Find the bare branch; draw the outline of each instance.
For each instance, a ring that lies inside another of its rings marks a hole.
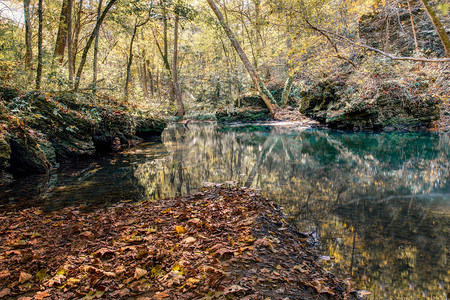
[[[402,57],[396,56],[393,54],[388,53],[376,48],[361,43],[355,42],[348,38],[321,28],[320,30],[328,34],[345,41],[346,42],[354,45],[360,47],[376,52],[393,60],[413,61],[422,62],[436,62],[441,63],[450,62],[450,58],[440,58],[442,59],[436,58],[427,59],[429,58],[406,57]]]

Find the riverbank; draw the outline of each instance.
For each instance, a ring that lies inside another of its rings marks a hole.
[[[74,207],[48,213],[36,208],[18,212],[8,212],[0,217],[0,297],[10,298],[31,297],[37,299],[50,298],[97,298],[186,299],[209,298],[245,299],[281,298],[300,299],[356,299],[356,294],[349,281],[342,281],[326,271],[317,263],[318,255],[313,246],[308,243],[308,236],[295,230],[283,215],[282,210],[253,190],[213,186],[195,194],[155,202],[123,203],[108,208],[87,212]]]
[[[166,125],[166,120],[150,112],[141,110],[137,107],[129,104],[106,96],[83,93],[55,92],[50,93],[38,92],[21,92],[11,88],[0,87],[0,175],[5,171],[16,175],[40,173],[45,173],[63,163],[78,160],[98,154],[116,152],[133,146],[141,142],[143,137],[160,136]]]

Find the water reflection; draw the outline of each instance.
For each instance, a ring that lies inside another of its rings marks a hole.
[[[9,186],[0,187],[0,212],[32,205],[40,205],[48,209],[74,204],[95,205],[124,200],[160,199],[196,191],[206,182],[234,181],[237,185],[260,188],[265,194],[284,207],[287,214],[294,217],[300,230],[312,232],[318,244],[332,259],[324,262],[330,270],[342,277],[351,274],[359,286],[372,292],[372,299],[446,299],[449,288],[450,220],[450,137],[448,133],[435,134],[415,133],[384,133],[380,134],[348,133],[284,126],[241,126],[219,127],[212,125],[193,124],[186,126],[170,126],[163,134],[163,144],[148,144],[124,154],[78,163],[47,176],[38,176],[20,180]]]
[[[134,172],[140,184],[145,187],[146,197],[154,199],[188,193],[201,187],[203,182],[215,182],[234,181],[239,185],[261,188],[266,194],[285,207],[287,214],[296,217],[297,224],[302,230],[311,231],[325,251],[333,258],[326,263],[330,270],[344,276],[351,273],[361,287],[373,292],[372,298],[429,298],[446,299],[449,288],[448,260],[449,256],[450,190],[450,140],[448,134],[400,133],[369,134],[365,133],[343,133],[297,128],[258,126],[242,126],[219,128],[212,126],[191,125],[169,127],[163,135],[164,144],[171,155],[141,164]]]

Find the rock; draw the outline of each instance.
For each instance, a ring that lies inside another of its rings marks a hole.
[[[340,92],[345,88],[345,84],[343,81],[331,80],[325,80],[314,85],[307,91],[301,93],[302,98],[300,104],[300,112],[309,117],[317,120],[322,123],[326,123],[328,111],[332,109],[340,99]]]
[[[264,109],[268,109],[267,108],[261,96],[257,95],[243,95],[239,97],[235,101],[234,105],[236,108],[249,107],[255,107]]]
[[[4,86],[0,86],[0,98],[4,100],[5,102],[9,102],[13,99],[17,97],[18,97],[19,93],[17,89],[12,88]]]
[[[20,175],[22,174],[45,173],[49,171],[52,167],[44,152],[41,149],[36,139],[26,132],[20,132],[10,137],[11,154],[10,159],[10,167],[11,173]]]
[[[405,87],[393,82],[385,82],[380,84],[376,93],[369,94],[369,96],[363,99],[349,99],[344,96],[353,88],[348,86],[342,81],[335,81],[327,80],[317,84],[307,91],[301,103],[300,112],[332,128],[352,129],[356,130],[365,129],[381,129],[386,127],[390,131],[401,128],[425,128],[431,125],[432,122],[438,120],[440,116],[439,100],[426,93],[418,94],[411,96]]]
[[[216,117],[219,122],[249,122],[269,120],[270,118],[270,113],[268,109],[261,108],[255,107],[247,107],[243,108],[238,108],[234,110],[229,111],[225,109],[218,110],[216,113]]]
[[[11,153],[11,149],[9,145],[4,138],[0,137],[0,169],[4,169],[8,167],[9,167],[9,161]]]
[[[146,137],[155,135],[160,136],[162,132],[163,132],[167,125],[167,122],[161,119],[142,116],[138,116],[136,119],[136,134],[141,137]]]
[[[0,170],[8,167],[9,161],[11,173],[18,174],[45,173],[53,167],[57,167],[59,162],[65,162],[91,156],[97,153],[113,152],[139,144],[142,139],[136,136],[136,130],[139,123],[139,129],[147,134],[160,135],[166,126],[166,122],[142,115],[138,118],[134,116],[135,111],[128,109],[125,105],[107,98],[101,98],[90,95],[65,92],[52,94],[35,92],[30,92],[12,99],[8,103],[0,99]]]

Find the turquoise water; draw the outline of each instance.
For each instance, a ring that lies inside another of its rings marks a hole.
[[[371,291],[370,299],[447,299],[449,287],[450,223],[450,139],[449,133],[350,133],[276,125],[239,125],[224,127],[194,124],[186,126],[169,126],[163,134],[162,143],[149,143],[122,155],[105,157],[68,166],[48,176],[37,176],[20,180],[8,186],[0,187],[0,210],[18,209],[31,204],[53,209],[68,205],[97,206],[121,201],[164,198],[193,192],[208,184],[226,182],[230,185],[246,186],[261,189],[264,194],[283,206],[287,215],[293,217],[299,230],[310,233],[324,255],[323,263],[329,270],[343,278],[351,276],[356,283],[355,288]]]

